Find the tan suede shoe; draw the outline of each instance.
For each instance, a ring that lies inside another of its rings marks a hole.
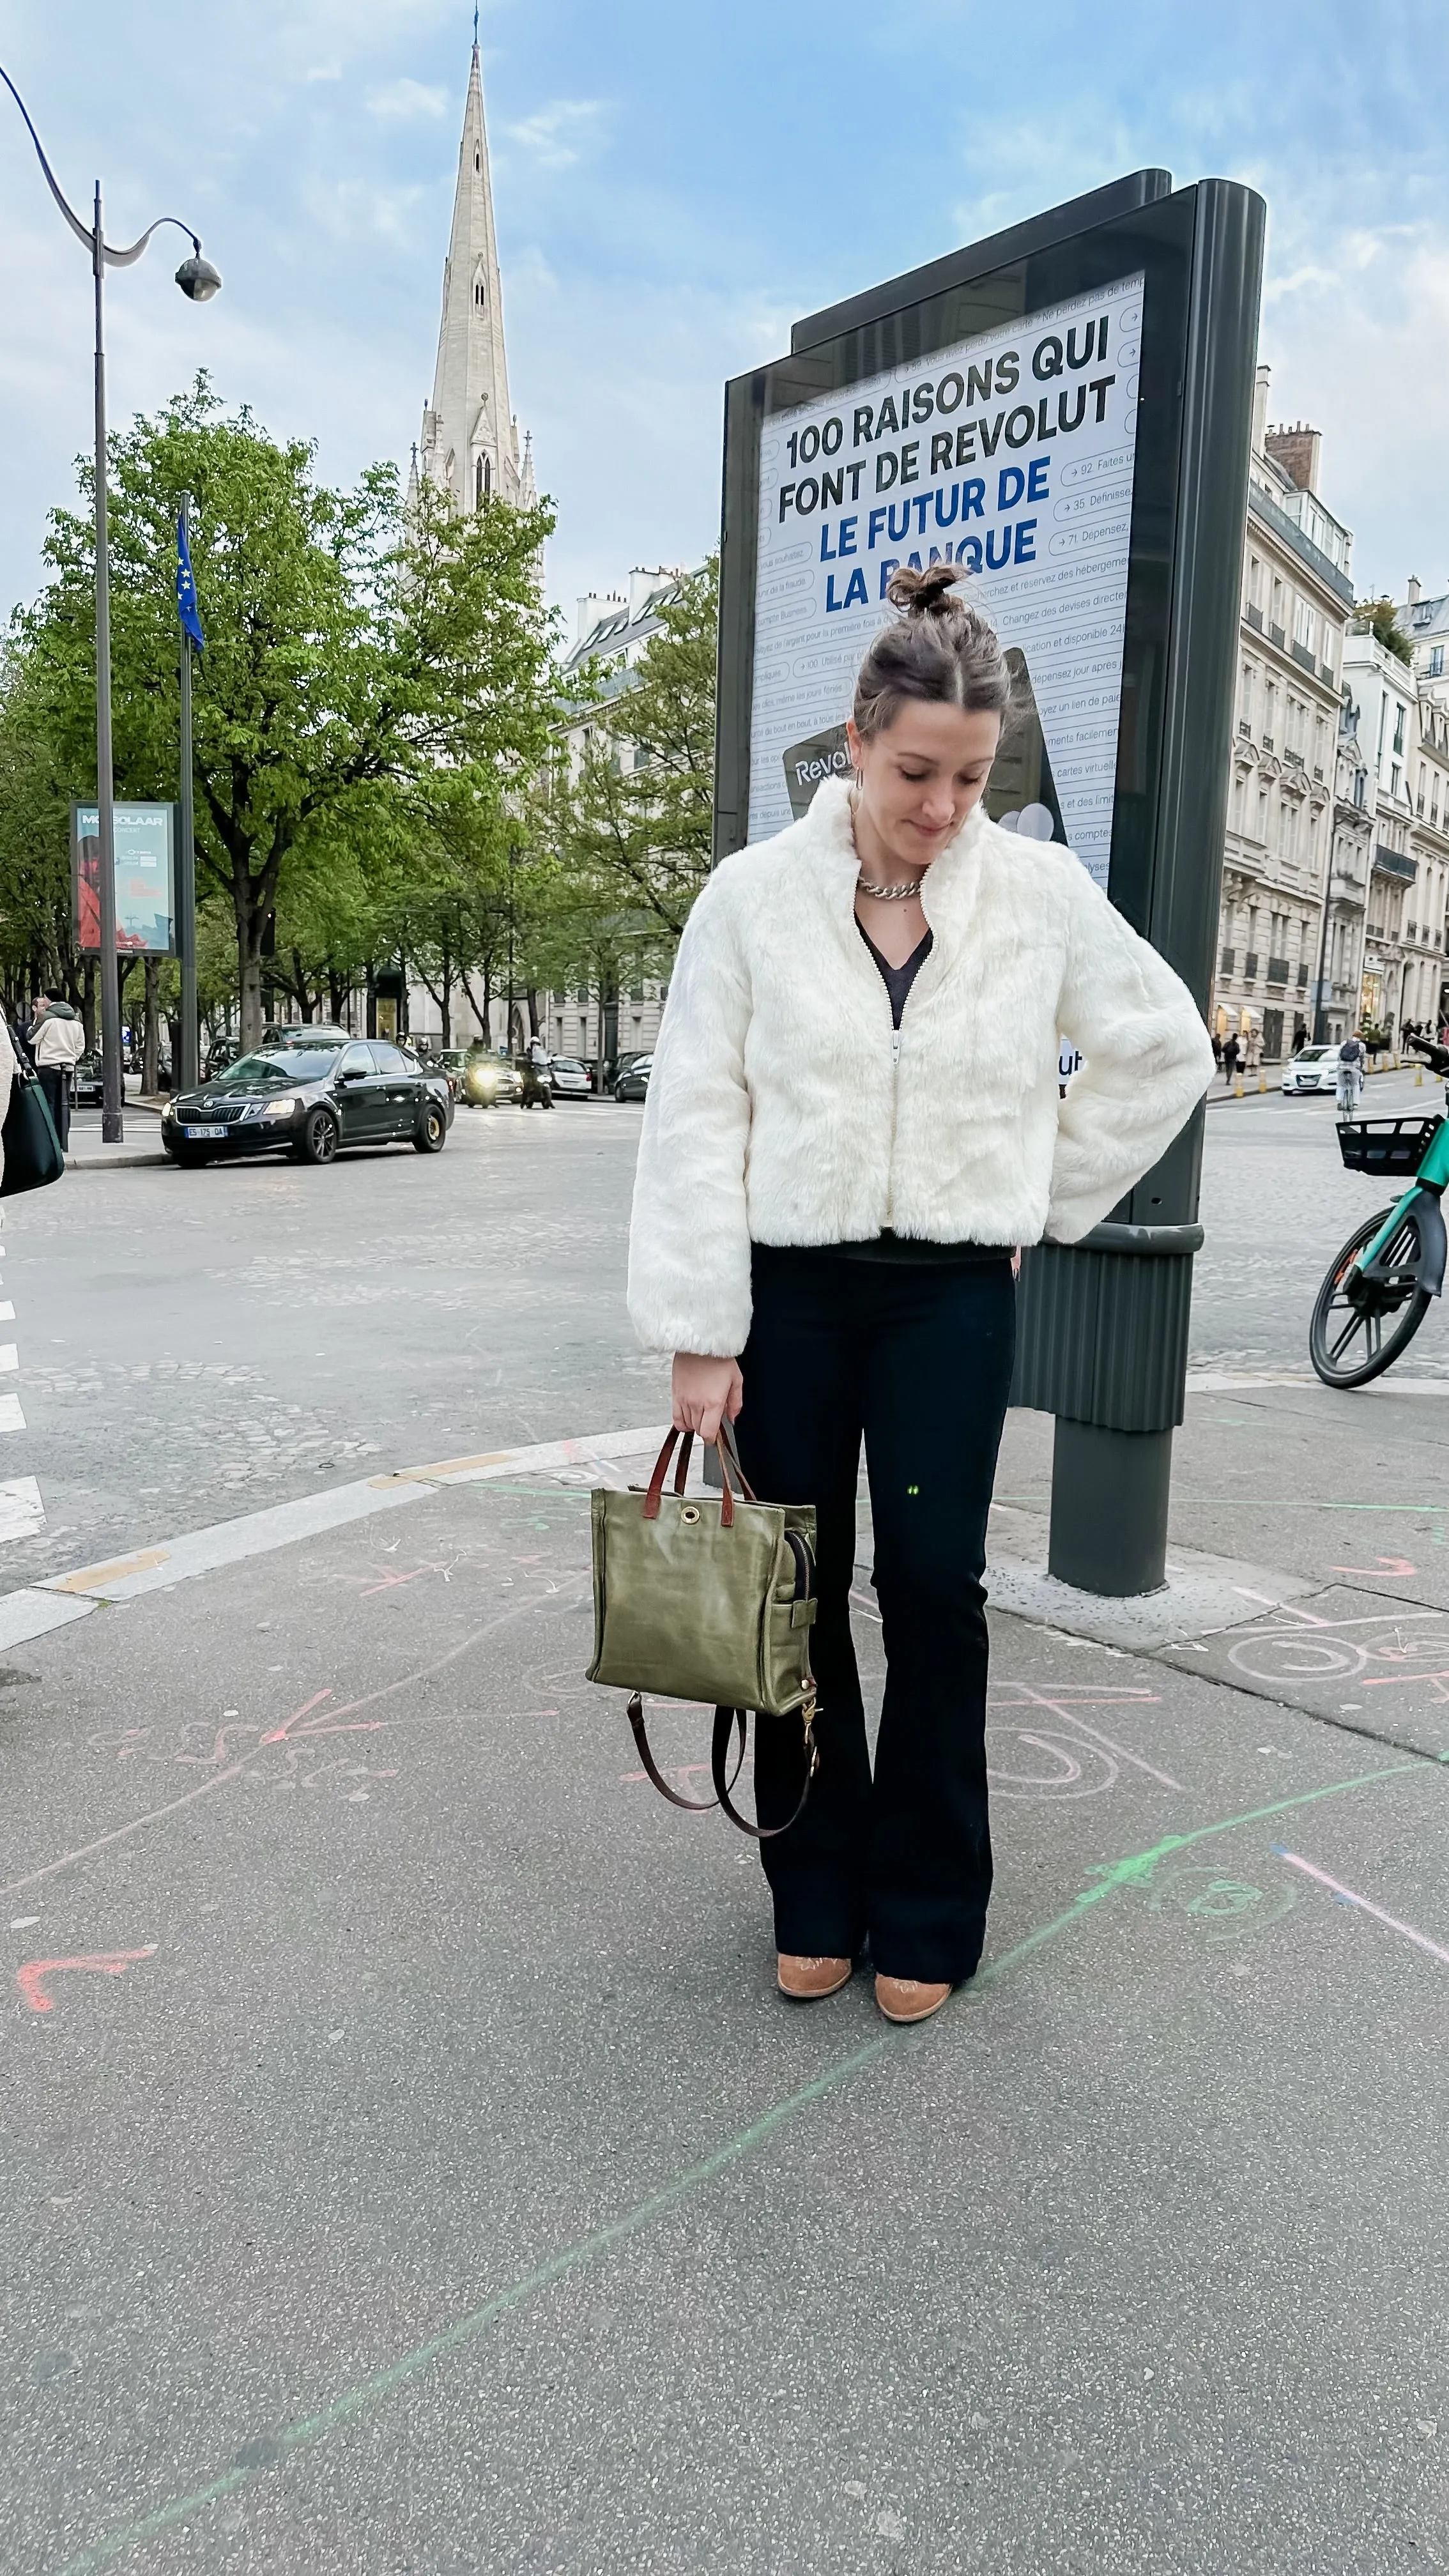
[[[953,1992],[951,1983],[926,1982],[877,1974],[875,1984],[877,2004],[886,2018],[896,2023],[912,2023],[922,2021],[939,2011]]]
[[[840,1990],[852,1977],[852,1961],[848,1958],[779,1954],[777,1961],[777,1980],[780,1991],[793,2000],[806,2001],[823,1999]]]

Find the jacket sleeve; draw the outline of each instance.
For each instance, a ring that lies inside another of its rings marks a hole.
[[[628,1305],[640,1344],[649,1349],[737,1357],[747,1337],[751,1312],[750,1242],[744,1181],[751,1107],[744,1071],[744,1048],[751,1007],[748,980],[733,934],[726,888],[718,878],[697,899],[681,939],[649,1080],[634,1190],[630,1235]]]
[[[1059,1009],[1062,1032],[1082,1054],[1083,1062],[1060,1105],[1046,1233],[1049,1240],[1073,1243],[1103,1218],[1174,1140],[1212,1080],[1213,1056],[1203,1020],[1186,986],[1155,950],[1130,927],[1079,863],[1072,861],[1067,959]]]

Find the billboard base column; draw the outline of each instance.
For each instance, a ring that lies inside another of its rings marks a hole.
[[[1082,1591],[1127,1598],[1156,1591],[1164,1586],[1173,1432],[1168,1430],[1140,1432],[1120,1431],[1059,1417],[1055,1424],[1048,1571],[1053,1577]]]

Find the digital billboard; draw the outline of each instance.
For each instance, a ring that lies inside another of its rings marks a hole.
[[[117,801],[114,807],[116,942],[118,953],[166,955],[175,952],[175,806],[170,803]],[[77,946],[83,954],[100,952],[99,819],[96,805],[77,804],[72,807],[72,898]]]
[[[845,765],[844,724],[857,665],[885,615],[886,584],[897,566],[954,560],[1009,651],[1018,709],[987,797],[995,818],[1033,838],[1065,840],[1104,886],[1110,860],[1131,533],[1144,278],[1138,273],[767,417],[760,438],[749,793],[749,838],[764,839],[805,810],[821,777]]]

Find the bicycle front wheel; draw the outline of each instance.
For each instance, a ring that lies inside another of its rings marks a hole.
[[[1335,1257],[1318,1291],[1310,1323],[1309,1355],[1320,1380],[1333,1388],[1350,1389],[1366,1384],[1393,1365],[1417,1332],[1431,1301],[1429,1293],[1408,1278],[1349,1283],[1349,1272],[1391,1212],[1386,1208],[1367,1220]],[[1411,1207],[1381,1258],[1391,1266],[1401,1268],[1416,1258],[1420,1248],[1419,1223]]]

